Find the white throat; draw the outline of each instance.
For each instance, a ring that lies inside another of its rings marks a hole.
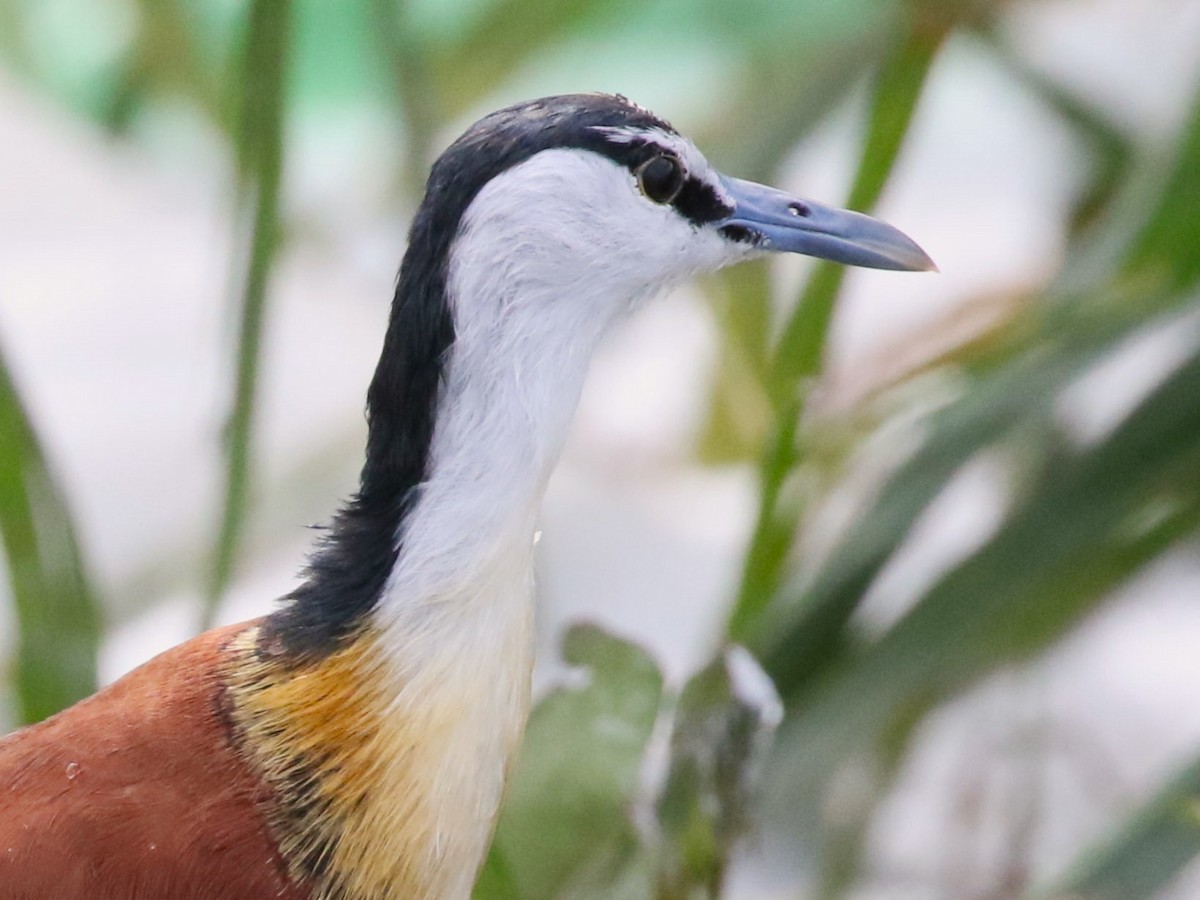
[[[408,636],[414,611],[430,626],[437,610],[451,604],[456,628],[464,615],[491,617],[480,604],[510,605],[519,586],[522,606],[528,603],[534,529],[541,496],[565,440],[595,347],[613,320],[662,289],[702,269],[715,269],[731,251],[717,235],[700,235],[670,208],[655,206],[639,195],[627,171],[595,153],[548,149],[491,180],[468,207],[451,250],[447,284],[456,333],[445,364],[427,475],[399,536],[400,554],[378,609],[385,625],[396,623],[398,636]],[[502,580],[504,598],[495,597]]]
[[[614,318],[660,287],[660,282],[630,283],[629,278],[580,277],[577,247],[552,240],[556,226],[546,218],[546,204],[523,202],[520,182],[539,173],[528,169],[551,150],[491,181],[469,207],[451,252],[447,282],[456,331],[444,367],[427,474],[397,539],[401,550],[374,615],[395,690],[395,716],[422,719],[435,707],[442,724],[422,741],[432,772],[426,787],[438,800],[435,809],[443,897],[465,897],[490,836],[508,767],[527,717],[532,656],[533,541],[542,494],[566,438],[594,347]]]
[[[426,475],[398,535],[399,555],[373,616],[395,689],[394,715],[440,722],[421,741],[432,775],[427,780],[444,877],[442,896],[465,896],[490,835],[508,766],[527,718],[532,653],[533,541],[542,494],[565,441],[594,348],[613,320],[666,286],[728,260],[731,250],[720,237],[700,233],[670,209],[656,206],[639,194],[629,172],[607,159],[585,151],[545,150],[491,180],[468,206],[449,254],[447,284],[455,334],[445,360]]]

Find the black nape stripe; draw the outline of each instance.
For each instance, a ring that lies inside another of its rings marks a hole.
[[[260,633],[259,652],[281,650],[288,657],[312,658],[327,655],[351,635],[376,605],[398,556],[400,528],[415,499],[415,489],[425,478],[445,355],[454,338],[453,320],[445,294],[445,264],[450,240],[439,250],[438,224],[425,203],[414,220],[408,248],[398,281],[381,356],[367,396],[368,439],[359,489],[337,514],[309,561],[303,583],[286,598],[287,605],[268,617]]]
[[[285,605],[267,618],[260,632],[259,654],[298,661],[325,656],[353,636],[376,606],[398,556],[400,531],[426,473],[446,355],[454,340],[454,324],[446,292],[450,249],[462,216],[482,187],[495,176],[547,148],[576,147],[602,153],[625,165],[637,165],[654,150],[642,143],[610,143],[596,127],[658,128],[673,133],[671,125],[620,97],[596,94],[553,97],[524,103],[490,114],[473,125],[445,151],[432,168],[425,193],[411,226],[381,355],[367,398],[368,440],[359,488],[339,511],[309,560],[303,583],[285,599]],[[706,186],[690,182],[676,200],[679,210],[694,221],[709,221],[715,197],[705,197]]]

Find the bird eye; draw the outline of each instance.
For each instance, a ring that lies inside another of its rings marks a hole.
[[[643,163],[636,169],[635,173],[640,190],[647,198],[656,203],[663,204],[670,203],[679,193],[686,177],[681,161],[675,157],[666,154],[656,156]]]

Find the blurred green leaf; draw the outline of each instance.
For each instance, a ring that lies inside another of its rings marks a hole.
[[[23,72],[30,66],[25,49],[24,43],[20,38],[21,17],[17,6],[11,2],[0,2],[0,51],[6,64],[14,70]]]
[[[724,171],[771,184],[778,178],[784,159],[863,78],[886,39],[877,29],[851,39],[822,41],[802,54],[789,44],[770,53],[757,51],[747,58],[739,89],[714,120],[721,124],[699,140]],[[708,463],[740,459],[760,448],[771,422],[770,385],[773,302],[767,262],[760,261],[727,268],[709,283],[720,287],[721,302],[718,306],[724,340],[706,425],[699,442],[699,453]]]
[[[859,514],[799,597],[789,597],[786,589],[750,635],[751,645],[785,696],[796,694],[816,672],[845,648],[843,630],[871,582],[908,536],[912,524],[967,461],[1025,421],[1041,419],[1048,415],[1053,386],[1062,386],[1112,346],[1119,338],[1110,335],[1108,341],[1050,354],[1038,354],[1034,360],[1014,364],[975,387],[969,395],[930,416],[926,429],[927,434],[919,450],[901,465],[882,488],[877,498]]]
[[[949,696],[989,670],[1044,648],[1136,571],[1200,526],[1200,354],[1193,355],[1107,436],[1082,449],[1067,445],[1052,428],[1042,431],[1038,465],[1014,502],[1014,509],[992,538],[963,562],[943,575],[899,622],[875,642],[842,656],[807,693],[787,697],[799,714],[784,733],[794,752],[803,754],[805,767],[828,767],[850,746],[871,740],[898,720]]]
[[[776,412],[775,426],[764,451],[760,469],[761,494],[759,512],[743,568],[742,581],[727,627],[732,638],[743,642],[779,585],[784,560],[799,521],[800,510],[779,505],[783,483],[799,458],[795,447],[807,379],[814,377],[822,365],[829,324],[844,275],[844,267],[819,262],[782,331],[772,360],[769,386]],[[947,32],[920,28],[915,24],[905,40],[898,43],[877,74],[868,120],[867,133],[848,205],[854,209],[867,211],[875,204],[894,166],[931,67]]]
[[[697,455],[704,463],[715,464],[739,461],[758,451],[771,420],[771,410],[765,387],[768,338],[772,304],[768,269],[765,259],[729,268],[708,282],[708,293],[719,297],[716,308],[721,321],[721,346],[705,422],[697,446]]]
[[[1200,243],[1200,217],[1197,213],[1197,199],[1200,195],[1200,88],[1194,94],[1190,117],[1173,149],[1175,153],[1158,194],[1159,202],[1134,241],[1126,260],[1126,267],[1140,278],[1160,278],[1163,290],[1182,291],[1195,285],[1200,277],[1200,253],[1195,252]]]
[[[423,189],[432,155],[434,134],[439,121],[440,100],[428,63],[428,51],[413,25],[408,2],[404,0],[370,0],[376,35],[390,68],[398,107],[404,124],[407,149],[404,182],[411,197],[419,197]]]
[[[946,31],[929,31],[914,26],[908,38],[894,48],[877,73],[860,161],[847,203],[850,209],[868,211],[874,207],[894,167],[933,63],[947,35]],[[804,379],[814,377],[822,365],[829,321],[847,267],[821,262],[816,268],[795,309],[783,329],[774,354],[771,385],[779,404],[786,406]]]
[[[871,73],[875,61],[885,54],[892,38],[888,26],[892,19],[886,16],[875,28],[822,39],[800,49],[794,40],[778,42],[767,53],[761,46],[741,58],[742,69],[729,97],[711,120],[712,124],[696,137],[708,155],[723,171],[754,180],[769,181],[778,177],[782,163],[795,149]]]
[[[1090,365],[1114,350],[1155,315],[1174,316],[1172,309],[1189,303],[1188,295],[1124,291],[1107,288],[1080,294],[1049,295],[1041,306],[1033,306],[1024,326],[1014,329],[975,374],[979,379],[961,400],[930,417],[922,446],[889,480],[874,503],[859,516],[798,599],[782,593],[747,637],[785,696],[792,696],[823,666],[846,649],[844,627],[870,583],[906,537],[910,525],[960,467],[980,451],[1007,434],[1029,429],[1031,423],[1045,419],[1058,392]],[[1183,239],[1192,227],[1192,220],[1178,212],[1174,198],[1167,196],[1140,209],[1141,227],[1120,223],[1115,229],[1126,236],[1153,233],[1170,242]],[[1200,164],[1200,144],[1188,137],[1170,173],[1156,185],[1166,196]],[[1089,244],[1111,245],[1113,236],[1102,232],[1089,237]],[[1075,255],[1085,259],[1095,254],[1085,245]],[[1183,132],[1194,136],[1200,115]]]
[[[643,755],[660,709],[663,679],[653,659],[636,645],[614,637],[591,625],[573,626],[564,639],[563,658],[576,669],[581,684],[557,688],[545,697],[533,711],[509,786],[493,846],[475,893],[477,900],[514,897],[530,900],[546,898],[611,897],[645,895],[645,860],[639,860],[639,838],[631,816]],[[630,881],[618,891],[623,876]]]
[[[268,281],[280,238],[280,192],[284,153],[283,127],[286,92],[286,66],[291,6],[289,0],[254,0],[249,11],[243,58],[242,98],[236,153],[242,193],[252,217],[250,253],[242,289],[233,404],[225,430],[225,489],[219,531],[216,539],[211,573],[200,617],[201,630],[212,626],[218,607],[232,575],[244,527],[250,478],[251,446]]]
[[[492,91],[538,50],[562,40],[568,35],[595,25],[600,20],[619,21],[623,13],[630,14],[638,7],[629,0],[495,0],[455,42],[430,47],[430,65],[444,105],[444,115],[448,120],[462,114],[481,98]]]
[[[765,673],[744,649],[736,646],[725,649],[717,659],[687,682],[678,702],[671,736],[669,769],[657,806],[662,845],[659,852],[657,897],[661,900],[696,900],[721,897],[727,863],[738,839],[749,829],[764,754],[783,711],[777,695]]]
[[[1122,900],[1152,896],[1169,885],[1186,865],[1200,853],[1200,757],[1182,770],[1117,833],[1110,840],[1086,853],[1053,888],[1035,892],[1035,897],[1057,900]]]
[[[971,373],[960,398],[927,420],[922,447],[888,479],[878,497],[863,509],[797,598],[774,606],[757,624],[752,641],[793,710],[773,767],[774,801],[801,816],[814,814],[814,796],[799,802],[800,786],[822,785],[847,754],[866,752],[880,736],[920,720],[932,706],[993,669],[1043,650],[1138,569],[1194,531],[1200,521],[1197,498],[1196,390],[1200,388],[1194,356],[1100,444],[1080,450],[1065,445],[1053,420],[1058,395],[1092,365],[1114,353],[1144,329],[1181,327],[1178,309],[1200,306],[1192,296],[1153,291],[1154,285],[1187,282],[1167,273],[1180,262],[1148,269],[1131,255],[1139,279],[1115,289],[1098,279],[1096,244],[1119,256],[1119,239],[1155,234],[1159,247],[1181,247],[1192,226],[1171,194],[1198,163],[1191,142],[1186,140],[1173,168],[1155,184],[1164,199],[1132,195],[1122,198],[1126,219],[1094,232],[1068,268],[1093,267],[1086,293],[1050,293]],[[1016,453],[1026,471],[1010,516],[976,554],[941,577],[896,626],[872,643],[850,627],[851,619],[868,587],[907,537],[911,524],[964,464],[990,446]],[[1130,178],[1133,187],[1155,183],[1145,178]],[[1068,275],[1062,283],[1078,286],[1080,278]]]
[[[53,476],[28,415],[21,402],[4,359],[0,353],[0,509],[0,531],[9,583],[17,612],[17,694],[21,722],[38,722],[93,692],[96,686],[96,662],[101,626],[101,615],[87,576],[69,509]]]
[[[1082,194],[1076,201],[1070,229],[1073,232],[1089,225],[1107,209],[1129,174],[1135,151],[1134,141],[1106,113],[1039,70],[1021,55],[1008,38],[992,22],[980,32],[998,60],[1013,76],[1058,115],[1059,119],[1082,139],[1093,158],[1092,173]]]
[[[204,53],[199,38],[201,19],[193,8],[176,0],[137,0],[136,33],[127,52],[113,73],[106,102],[100,112],[101,121],[112,133],[121,134],[126,132],[137,113],[152,93],[169,93],[187,98],[205,112],[218,127],[226,128],[229,124],[220,90],[219,70]]]

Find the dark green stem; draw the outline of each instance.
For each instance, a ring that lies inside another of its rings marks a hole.
[[[0,534],[11,592],[15,603],[18,627],[16,689],[20,720],[25,723],[42,720],[96,690],[96,662],[102,616],[86,573],[73,521],[62,493],[54,479],[31,422],[0,353],[0,434],[4,437],[0,457]]]
[[[775,423],[760,465],[761,502],[747,556],[741,586],[728,626],[733,640],[744,640],[751,626],[775,592],[799,518],[800,509],[781,509],[779,502],[785,480],[797,462],[796,439],[810,381],[819,373],[824,359],[829,327],[846,269],[824,262],[816,267],[782,333],[773,357],[769,386],[775,410]],[[875,205],[893,169],[932,64],[947,31],[915,27],[880,68],[872,97],[867,131],[858,168],[847,204],[851,209],[867,211]]]
[[[408,3],[404,0],[373,0],[371,5],[383,51],[390,65],[400,113],[404,126],[406,148],[405,187],[411,197],[419,198],[423,191],[427,171],[431,160],[433,140],[438,123],[437,88],[429,68],[426,53],[409,20]]]
[[[224,502],[211,573],[200,622],[203,629],[211,626],[221,599],[231,579],[244,528],[250,475],[251,439],[257,391],[267,286],[279,241],[279,200],[283,159],[283,128],[285,93],[285,72],[290,20],[290,0],[255,0],[250,10],[243,62],[243,95],[236,148],[241,190],[253,217],[251,245],[241,300],[234,397],[224,436],[226,464]]]

